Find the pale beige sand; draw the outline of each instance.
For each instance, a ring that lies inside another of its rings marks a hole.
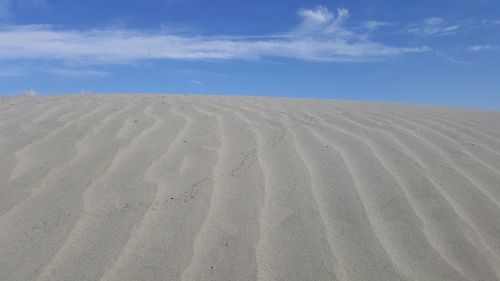
[[[78,95],[68,96],[0,98],[0,280],[128,281],[169,280],[267,280],[368,280],[477,281],[500,280],[500,113],[436,107],[314,100],[168,95]]]

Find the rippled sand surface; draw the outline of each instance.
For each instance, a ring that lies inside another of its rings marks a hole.
[[[61,96],[0,98],[0,280],[81,281],[236,280],[289,281],[350,280],[383,281],[399,280],[478,281],[500,280],[500,113],[439,107],[316,100],[168,95],[74,95]]]

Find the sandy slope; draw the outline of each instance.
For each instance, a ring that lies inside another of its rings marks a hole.
[[[0,280],[111,280],[299,280],[399,280],[474,281],[500,280],[500,113],[432,107],[307,100],[296,100],[236,97],[116,95],[96,96],[72,96],[0,98]]]

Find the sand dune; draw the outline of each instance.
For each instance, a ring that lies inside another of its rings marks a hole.
[[[66,96],[0,98],[0,280],[144,281],[151,280],[299,280],[368,280],[477,281],[500,280],[500,113],[438,107],[316,100],[168,95],[76,95]]]

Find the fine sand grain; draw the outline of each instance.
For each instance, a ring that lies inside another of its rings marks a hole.
[[[407,281],[481,281],[500,280],[500,113],[439,107],[317,100],[169,95],[75,95],[63,96],[0,98],[0,281],[149,281],[191,280],[210,281],[278,280]]]

